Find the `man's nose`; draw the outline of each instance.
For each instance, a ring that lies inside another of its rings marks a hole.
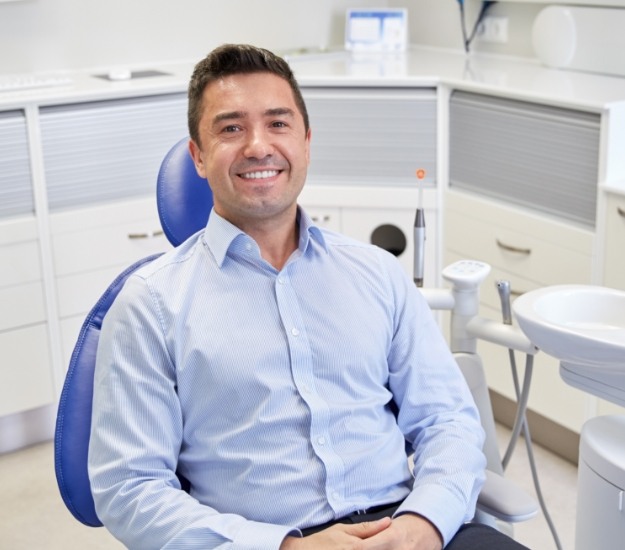
[[[270,135],[263,129],[253,129],[249,131],[245,149],[245,156],[251,158],[262,159],[272,155],[274,151]]]

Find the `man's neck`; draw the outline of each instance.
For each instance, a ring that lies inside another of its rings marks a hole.
[[[299,241],[299,224],[296,222],[285,228],[257,228],[247,232],[256,242],[259,246],[262,258],[264,259],[279,271],[282,269],[294,251],[297,249]]]
[[[299,228],[297,207],[283,211],[280,215],[264,219],[252,219],[242,220],[235,224],[243,231],[253,238],[260,248],[261,257],[278,270],[282,269],[292,254],[297,249],[299,242]]]

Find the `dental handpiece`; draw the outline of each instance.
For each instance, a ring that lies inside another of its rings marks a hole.
[[[417,208],[414,225],[414,269],[413,271],[414,281],[417,287],[423,287],[425,254],[425,218],[423,208]]]
[[[512,325],[512,318],[510,300],[510,285],[509,281],[503,280],[499,280],[495,283],[497,288],[501,304],[503,320],[503,323],[507,325]]]

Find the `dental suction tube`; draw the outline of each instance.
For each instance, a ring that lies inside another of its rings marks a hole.
[[[510,300],[510,285],[509,281],[503,280],[496,281],[496,285],[500,300],[501,304],[503,323],[507,325],[512,325],[512,318]]]
[[[419,207],[416,211],[414,226],[414,269],[413,271],[414,281],[417,287],[423,287],[425,254],[425,218],[423,208]]]

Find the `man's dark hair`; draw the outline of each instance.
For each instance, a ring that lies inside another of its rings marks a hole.
[[[203,108],[203,93],[207,85],[222,78],[234,75],[266,72],[274,74],[284,79],[290,85],[297,108],[303,116],[306,132],[309,128],[309,119],[305,103],[298,84],[287,62],[282,58],[267,50],[249,45],[225,44],[215,49],[195,66],[188,88],[188,126],[190,137],[200,145],[199,126]]]

